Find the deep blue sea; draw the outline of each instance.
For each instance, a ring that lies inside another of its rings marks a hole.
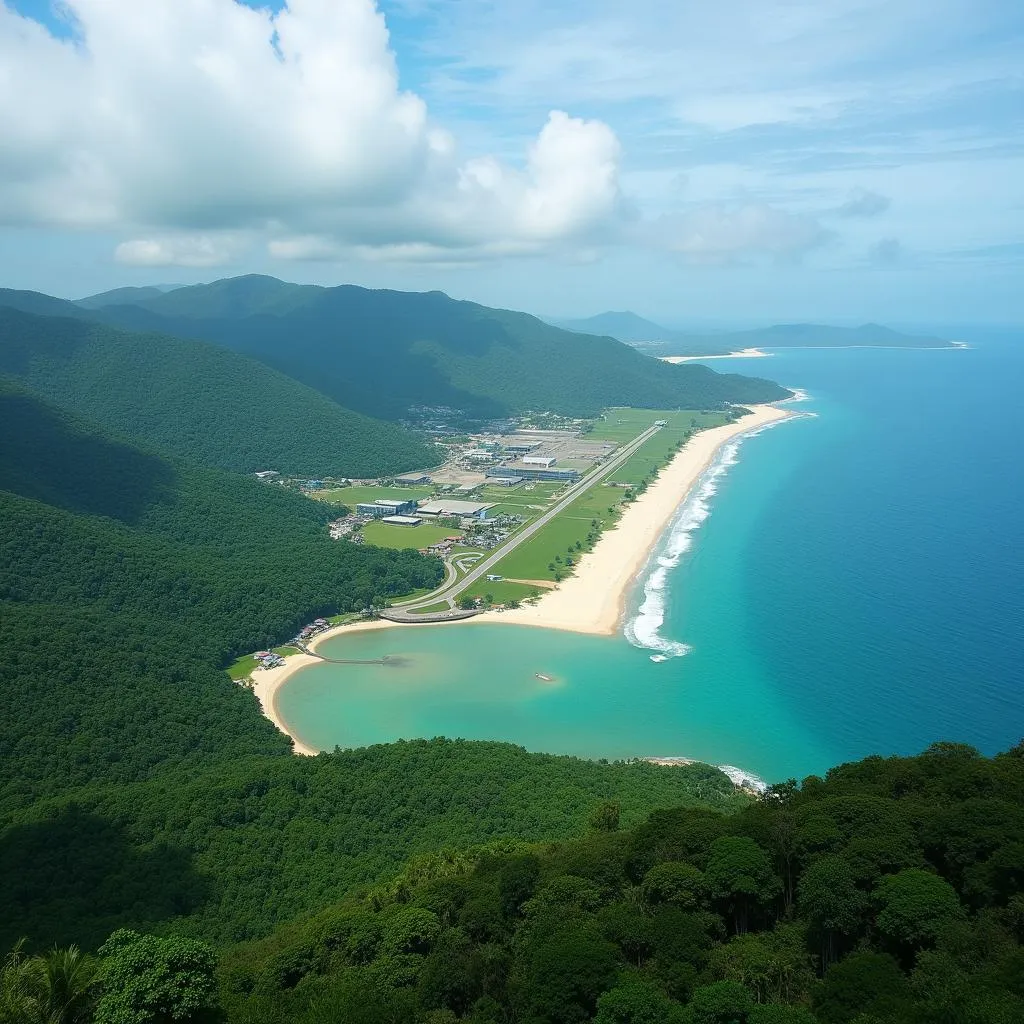
[[[415,736],[443,735],[512,740],[531,749],[600,757],[676,755],[736,766],[770,780],[822,772],[835,763],[871,754],[912,753],[941,738],[970,743],[991,754],[1024,737],[1024,337],[959,331],[971,350],[794,350],[763,359],[711,363],[717,369],[768,376],[810,395],[794,407],[806,415],[730,445],[677,515],[636,587],[624,636],[603,639],[504,625],[421,627],[340,637],[326,653],[360,659],[401,652],[411,658],[407,672],[322,665],[299,673],[278,696],[278,708],[299,737],[314,746],[355,745]],[[536,682],[537,671],[556,677],[554,686]]]

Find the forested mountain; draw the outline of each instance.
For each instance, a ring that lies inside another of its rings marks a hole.
[[[665,365],[607,337],[592,337],[558,329],[528,315],[454,300],[439,292],[409,293],[344,286],[332,288],[294,285],[266,277],[250,276],[179,289],[126,306],[107,306],[93,314],[120,326],[206,340],[251,355],[320,391],[342,405],[375,416],[401,420],[412,406],[446,406],[479,416],[498,416],[530,410],[549,410],[572,415],[594,415],[607,406],[714,408],[728,402],[749,403],[782,399],[788,392],[771,382],[743,376],[718,374],[704,367]]]
[[[158,296],[173,289],[171,287],[149,286],[140,287],[126,286],[76,300],[75,304],[85,309],[96,309],[111,305],[129,304]]]
[[[0,374],[5,374],[49,400],[132,439],[211,466],[243,472],[270,469],[301,475],[371,477],[427,467],[437,462],[436,449],[402,427],[344,409],[323,394],[259,362],[213,344],[148,333],[129,332],[88,321],[74,305],[31,293],[0,292]],[[5,306],[4,302],[75,316],[42,316]]]
[[[57,994],[39,978],[66,979],[56,992],[80,1009],[74,1024],[222,1020],[230,1024],[916,1024],[1017,1024],[1024,1019],[1024,751],[1019,747],[989,760],[968,747],[940,742],[916,758],[871,758],[778,787],[731,813],[678,805],[626,823],[615,800],[597,803],[573,839],[552,843],[503,841],[415,857],[385,882],[320,905],[256,941],[210,945],[192,938],[118,931],[72,975],[65,953],[7,962],[0,991],[31,1011]],[[484,782],[504,788],[496,769],[505,769],[517,819],[531,829],[529,809],[551,791],[526,792],[522,764],[546,762],[498,745],[434,742],[317,758],[320,787],[327,771],[355,776],[341,807],[391,805],[387,783],[410,788],[410,828],[420,827],[421,799],[437,799],[421,771],[440,750],[453,758],[443,781],[454,803],[478,788],[464,751],[487,747],[496,756]],[[220,833],[253,833],[259,807],[287,842],[319,847],[344,841],[310,817],[297,829],[288,809],[309,792],[267,805],[263,787],[237,794],[200,794],[196,785],[183,794],[198,799],[200,821],[221,796]],[[40,826],[26,867],[31,883],[61,872],[46,837],[72,828],[106,854],[109,841],[77,808]],[[166,892],[175,882],[200,903],[209,889],[181,863],[157,878]],[[77,910],[71,887],[61,884],[49,895],[55,929],[74,932],[61,907]],[[375,788],[363,770],[367,763],[386,772]],[[145,875],[141,862],[124,871],[129,883]],[[651,783],[676,770],[646,767]],[[12,1024],[51,1018],[7,1015]],[[318,891],[326,879],[318,872],[308,880]],[[372,820],[360,817],[356,843]]]
[[[7,706],[19,709],[0,723],[0,743],[8,769],[0,782],[0,808],[102,779],[137,780],[162,765],[205,756],[214,751],[285,753],[289,748],[218,668],[233,656],[282,640],[311,616],[363,608],[373,597],[394,597],[437,582],[443,574],[438,560],[330,541],[325,527],[334,510],[293,493],[216,471],[171,462],[125,445],[6,384],[0,391],[0,648],[4,663],[0,678]]]

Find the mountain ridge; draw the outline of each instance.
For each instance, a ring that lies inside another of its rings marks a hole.
[[[219,468],[245,473],[268,468],[295,475],[372,477],[427,467],[437,463],[436,449],[400,426],[341,407],[316,390],[249,357],[212,344],[153,333],[130,332],[95,322],[71,303],[0,291],[0,371],[51,402],[138,441]],[[4,304],[12,301],[62,314],[40,315]]]
[[[730,403],[752,403],[784,399],[790,392],[772,382],[744,376],[717,374],[704,367],[669,367],[610,337],[589,337],[557,328],[527,313],[491,308],[433,291],[420,293],[365,289],[350,284],[331,287],[291,284],[257,274],[179,289],[129,305],[109,306],[95,312],[104,322],[132,330],[147,330],[207,341],[252,356],[318,390],[345,407],[386,419],[401,420],[417,407],[448,407],[474,417],[495,418],[539,410],[589,417],[614,404],[653,408],[721,408]]]
[[[930,336],[907,334],[877,323],[869,322],[852,328],[810,323],[785,323],[738,331],[718,331],[694,332],[670,329],[639,316],[631,311],[609,311],[581,320],[559,321],[560,326],[575,331],[601,330],[610,336],[644,350],[666,355],[716,355],[750,348],[773,347],[886,347],[943,348],[954,347],[953,343],[945,339]]]

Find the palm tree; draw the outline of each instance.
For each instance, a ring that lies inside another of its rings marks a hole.
[[[19,942],[0,968],[0,1024],[87,1024],[90,1018],[97,972],[96,960],[73,946],[63,949],[55,948],[46,954],[28,957],[22,951],[23,942]]]

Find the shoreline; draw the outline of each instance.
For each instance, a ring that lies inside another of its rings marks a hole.
[[[799,415],[784,403],[748,406],[750,414],[734,422],[698,432],[661,470],[644,493],[627,506],[615,526],[603,532],[592,550],[581,556],[573,574],[540,596],[535,604],[512,609],[485,612],[459,623],[463,626],[475,623],[517,625],[613,637],[624,616],[626,600],[635,581],[682,502],[686,500],[723,445],[732,439]],[[286,682],[303,669],[322,662],[315,655],[299,653],[287,657],[283,666],[253,672],[253,691],[266,718],[293,741],[294,753],[313,757],[320,752],[306,745],[292,733],[278,711],[275,699]],[[321,642],[344,634],[373,630],[439,625],[435,623],[398,623],[386,620],[370,620],[336,625],[315,636],[306,646],[314,653]]]
[[[675,365],[692,361],[704,361],[714,359],[753,358],[770,357],[786,351],[821,350],[842,350],[865,349],[909,351],[954,351],[967,350],[971,347],[967,342],[951,341],[946,345],[937,346],[893,345],[787,345],[779,346],[773,351],[765,351],[759,348],[750,348],[734,352],[705,355],[685,355],[656,357],[661,361]]]
[[[738,351],[708,355],[686,355],[657,357],[662,361],[672,364],[679,364],[691,361],[702,361],[712,359],[757,358],[771,357],[774,353],[761,350],[760,348],[753,347]]]
[[[468,622],[506,623],[604,636],[615,635],[622,620],[629,591],[676,512],[713,461],[721,447],[734,438],[799,414],[780,405],[750,405],[751,414],[733,423],[700,431],[664,466],[647,490],[626,507],[615,526],[603,532],[592,550],[581,556],[573,574],[543,594],[535,604],[511,610],[485,612]]]

